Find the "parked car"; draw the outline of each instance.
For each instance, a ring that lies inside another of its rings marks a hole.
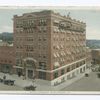
[[[0,82],[2,83],[3,81],[4,80],[0,78]]]
[[[86,72],[85,77],[88,77],[90,75],[87,73]]]
[[[100,71],[100,66],[98,69],[99,73]]]
[[[36,87],[37,86],[31,86],[33,85],[29,86],[28,86],[23,89],[29,91],[30,90],[35,91]]]
[[[4,80],[4,84],[7,85],[14,85],[14,81],[16,80]]]
[[[100,73],[97,73],[97,77],[100,78]]]

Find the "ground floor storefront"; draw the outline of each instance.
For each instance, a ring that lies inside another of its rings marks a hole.
[[[18,67],[14,68],[15,72],[15,74],[19,76],[20,78],[22,76],[26,79],[34,79],[32,78],[36,75],[33,73],[35,73],[33,68],[25,68],[16,66]]]
[[[89,69],[85,69],[84,66],[82,67],[81,68],[76,70],[77,71],[72,71],[74,72],[70,73],[66,76],[66,80],[64,80],[66,81],[62,80],[62,83],[54,85],[50,86],[52,85],[48,85],[48,83],[44,83],[43,80],[36,79],[35,83],[36,85],[36,91],[59,91],[70,86],[72,84],[79,80],[83,77],[85,77],[85,73],[89,73],[92,71]],[[4,73],[0,73],[0,77],[3,78],[4,75],[6,75],[6,79],[10,79],[15,80],[15,85],[16,87],[25,88],[23,87],[28,86],[32,84],[33,84],[33,80],[28,78],[27,79],[23,79],[23,77],[18,77],[18,75],[14,74],[11,75],[7,73],[6,74]],[[27,70],[27,72],[31,72],[29,71]],[[52,82],[58,81],[56,80]],[[60,80],[59,82],[61,82]]]
[[[87,64],[83,64],[81,65],[78,67],[77,67],[69,72],[65,73],[58,77],[50,81],[49,80],[37,79],[36,78],[37,90],[44,90],[42,91],[46,90],[48,91],[51,90],[59,90],[69,85],[78,80],[84,76],[85,76],[85,74],[89,71],[90,73],[91,69],[91,64],[88,64],[88,67]],[[21,66],[23,67],[19,66],[15,66],[11,67],[13,66],[5,64],[4,65],[0,65],[0,71],[4,73],[10,73],[15,72],[12,74],[18,75],[16,76],[20,78],[21,76],[22,78],[22,80],[31,80],[31,82],[34,78],[36,74],[36,70],[37,72],[38,70],[34,68],[36,68],[35,64],[34,64],[31,62],[26,65],[26,62],[25,65],[27,66]]]
[[[86,65],[85,63],[83,66],[81,66],[78,68],[70,72],[65,74],[60,77],[57,78],[57,79],[50,81],[43,80],[37,79],[37,84],[41,84],[37,87],[37,91],[40,87],[42,91],[44,87],[46,91],[52,90],[50,91],[55,90],[53,91],[61,90],[63,88],[68,86],[76,81],[82,79],[80,78],[85,77],[85,74],[89,74],[91,72],[91,68],[90,67],[92,66],[88,67]]]
[[[12,74],[13,72],[13,65],[9,64],[0,64],[0,72],[7,73],[8,73]]]

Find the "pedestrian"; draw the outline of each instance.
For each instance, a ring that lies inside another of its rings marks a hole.
[[[5,85],[6,76],[5,74],[3,77],[3,81]]]
[[[3,78],[3,80],[6,80],[6,75],[4,75]]]
[[[25,74],[23,74],[23,80],[25,80]]]

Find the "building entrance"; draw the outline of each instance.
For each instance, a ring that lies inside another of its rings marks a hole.
[[[28,78],[32,79],[33,77],[33,70],[28,70]]]
[[[17,75],[20,77],[22,75],[23,75],[22,69],[17,68],[16,71]]]
[[[35,60],[32,58],[25,58],[24,61],[24,65],[25,73],[25,77],[28,78],[33,79],[34,75],[35,77],[36,65],[36,60]]]

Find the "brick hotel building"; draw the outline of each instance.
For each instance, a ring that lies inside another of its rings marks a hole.
[[[16,66],[14,66],[16,70],[16,73],[20,72],[20,73],[25,75],[26,78],[33,78],[35,74],[37,80],[41,82],[45,83],[49,85],[57,85],[63,82],[68,81],[74,78],[75,77],[77,77],[86,72],[87,69],[86,64],[86,24],[80,21],[77,21],[69,16],[63,16],[58,13],[54,13],[53,11],[49,10],[44,10],[44,11],[28,13],[26,13],[21,16],[15,15],[13,21],[14,19],[14,46],[16,54]]]

